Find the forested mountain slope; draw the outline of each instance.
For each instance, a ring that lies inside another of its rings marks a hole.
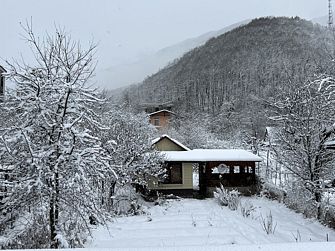
[[[254,101],[267,99],[280,91],[291,89],[292,85],[300,84],[319,74],[331,71],[332,37],[325,28],[308,21],[297,18],[287,18],[283,17],[275,18],[269,17],[256,19],[245,25],[235,29],[215,38],[209,40],[206,44],[187,53],[181,58],[155,74],[149,77],[141,84],[132,86],[125,91],[125,96],[129,102],[136,104],[146,102],[157,102],[174,101],[178,108],[185,111],[203,111],[215,115],[219,114],[223,107],[227,107],[227,102],[236,111],[242,112],[247,107],[249,111],[253,106]]]

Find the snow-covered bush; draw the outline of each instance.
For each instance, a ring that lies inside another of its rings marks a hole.
[[[322,219],[323,223],[330,227],[335,229],[335,207],[333,206],[327,205],[323,207],[323,217]]]
[[[271,211],[266,215],[266,219],[265,217],[264,219],[262,215],[260,215],[261,221],[260,219],[260,223],[264,231],[268,234],[274,234],[276,229],[277,223],[275,222],[274,221]]]
[[[335,192],[334,188],[329,188],[327,192],[324,192],[323,197],[321,208],[322,213],[321,220],[324,224],[330,227],[335,229],[335,200],[334,202],[335,196]]]
[[[252,212],[254,212],[256,208],[254,206],[250,201],[245,201],[244,203],[240,203],[240,210],[242,214],[243,217],[247,217],[251,216]]]
[[[301,242],[301,235],[299,230],[298,228],[296,234],[292,233],[292,235],[293,237],[296,242]]]
[[[0,249],[21,249],[25,248],[28,249],[48,247],[49,238],[47,228],[45,222],[45,216],[41,215],[34,211],[34,213],[27,213],[18,218],[13,222],[6,222],[11,228],[6,227],[2,233],[1,231],[0,240]]]
[[[266,182],[262,184],[262,188],[261,195],[262,195],[270,199],[280,201],[278,202],[283,202],[284,198],[286,194],[286,192],[273,184]]]
[[[157,193],[156,191],[157,197],[154,203],[156,205],[162,206],[167,204],[167,199],[166,195],[163,194],[157,191]]]
[[[300,184],[302,182],[293,182],[291,186],[287,189],[287,193],[285,197],[284,198],[284,204],[291,209],[295,210],[296,212],[303,213],[306,217],[310,218],[311,217],[317,217],[318,207],[314,199],[313,200],[314,196],[310,191],[306,189],[304,185]]]
[[[221,206],[226,206],[230,209],[233,210],[237,210],[238,206],[239,206],[240,202],[239,192],[235,190],[230,191],[226,189],[221,185],[219,186],[221,187],[217,187],[215,192],[214,193],[214,197]]]
[[[120,185],[116,186],[114,195],[112,198],[112,210],[115,214],[120,215],[133,215],[144,214],[145,212],[142,201],[143,202],[140,197],[136,192],[133,186],[129,185],[130,184],[126,184],[124,185]]]

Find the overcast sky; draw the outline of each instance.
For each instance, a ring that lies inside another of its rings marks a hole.
[[[21,51],[25,56],[27,49],[19,35],[22,31],[19,24],[32,17],[35,31],[42,37],[44,31],[52,31],[55,24],[63,27],[72,34],[75,39],[79,39],[84,43],[92,39],[99,44],[98,51],[99,67],[103,68],[135,60],[143,55],[148,54],[186,39],[197,36],[212,30],[218,30],[234,23],[247,19],[263,16],[298,16],[308,19],[327,15],[327,0],[187,0],[45,0],[0,0],[1,11],[0,18],[1,23],[0,58],[7,59],[12,57],[16,58]]]

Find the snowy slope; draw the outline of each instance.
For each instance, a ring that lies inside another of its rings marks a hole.
[[[283,205],[276,202],[261,198],[243,198],[242,204],[248,199],[256,208],[252,216],[248,218],[244,218],[239,211],[230,211],[229,209],[220,207],[213,199],[201,200],[186,199],[179,201],[172,201],[162,206],[156,206],[149,209],[150,215],[118,218],[114,223],[109,224],[108,230],[100,227],[94,231],[92,241],[88,244],[89,248],[110,248],[116,250],[222,250],[222,246],[227,250],[313,250],[323,248],[323,250],[334,250],[335,243],[325,243],[328,234],[329,241],[335,241],[335,231],[323,226],[314,220],[306,219],[288,209]],[[277,226],[274,234],[267,235],[261,225],[261,217],[265,218],[271,212]],[[298,246],[295,239],[298,235],[301,242]]]

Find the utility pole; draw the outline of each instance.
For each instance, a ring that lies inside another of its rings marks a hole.
[[[328,0],[328,8],[329,12],[328,15],[329,13],[328,20],[328,28],[330,28],[330,30],[333,26],[333,17],[332,4],[332,0]]]

